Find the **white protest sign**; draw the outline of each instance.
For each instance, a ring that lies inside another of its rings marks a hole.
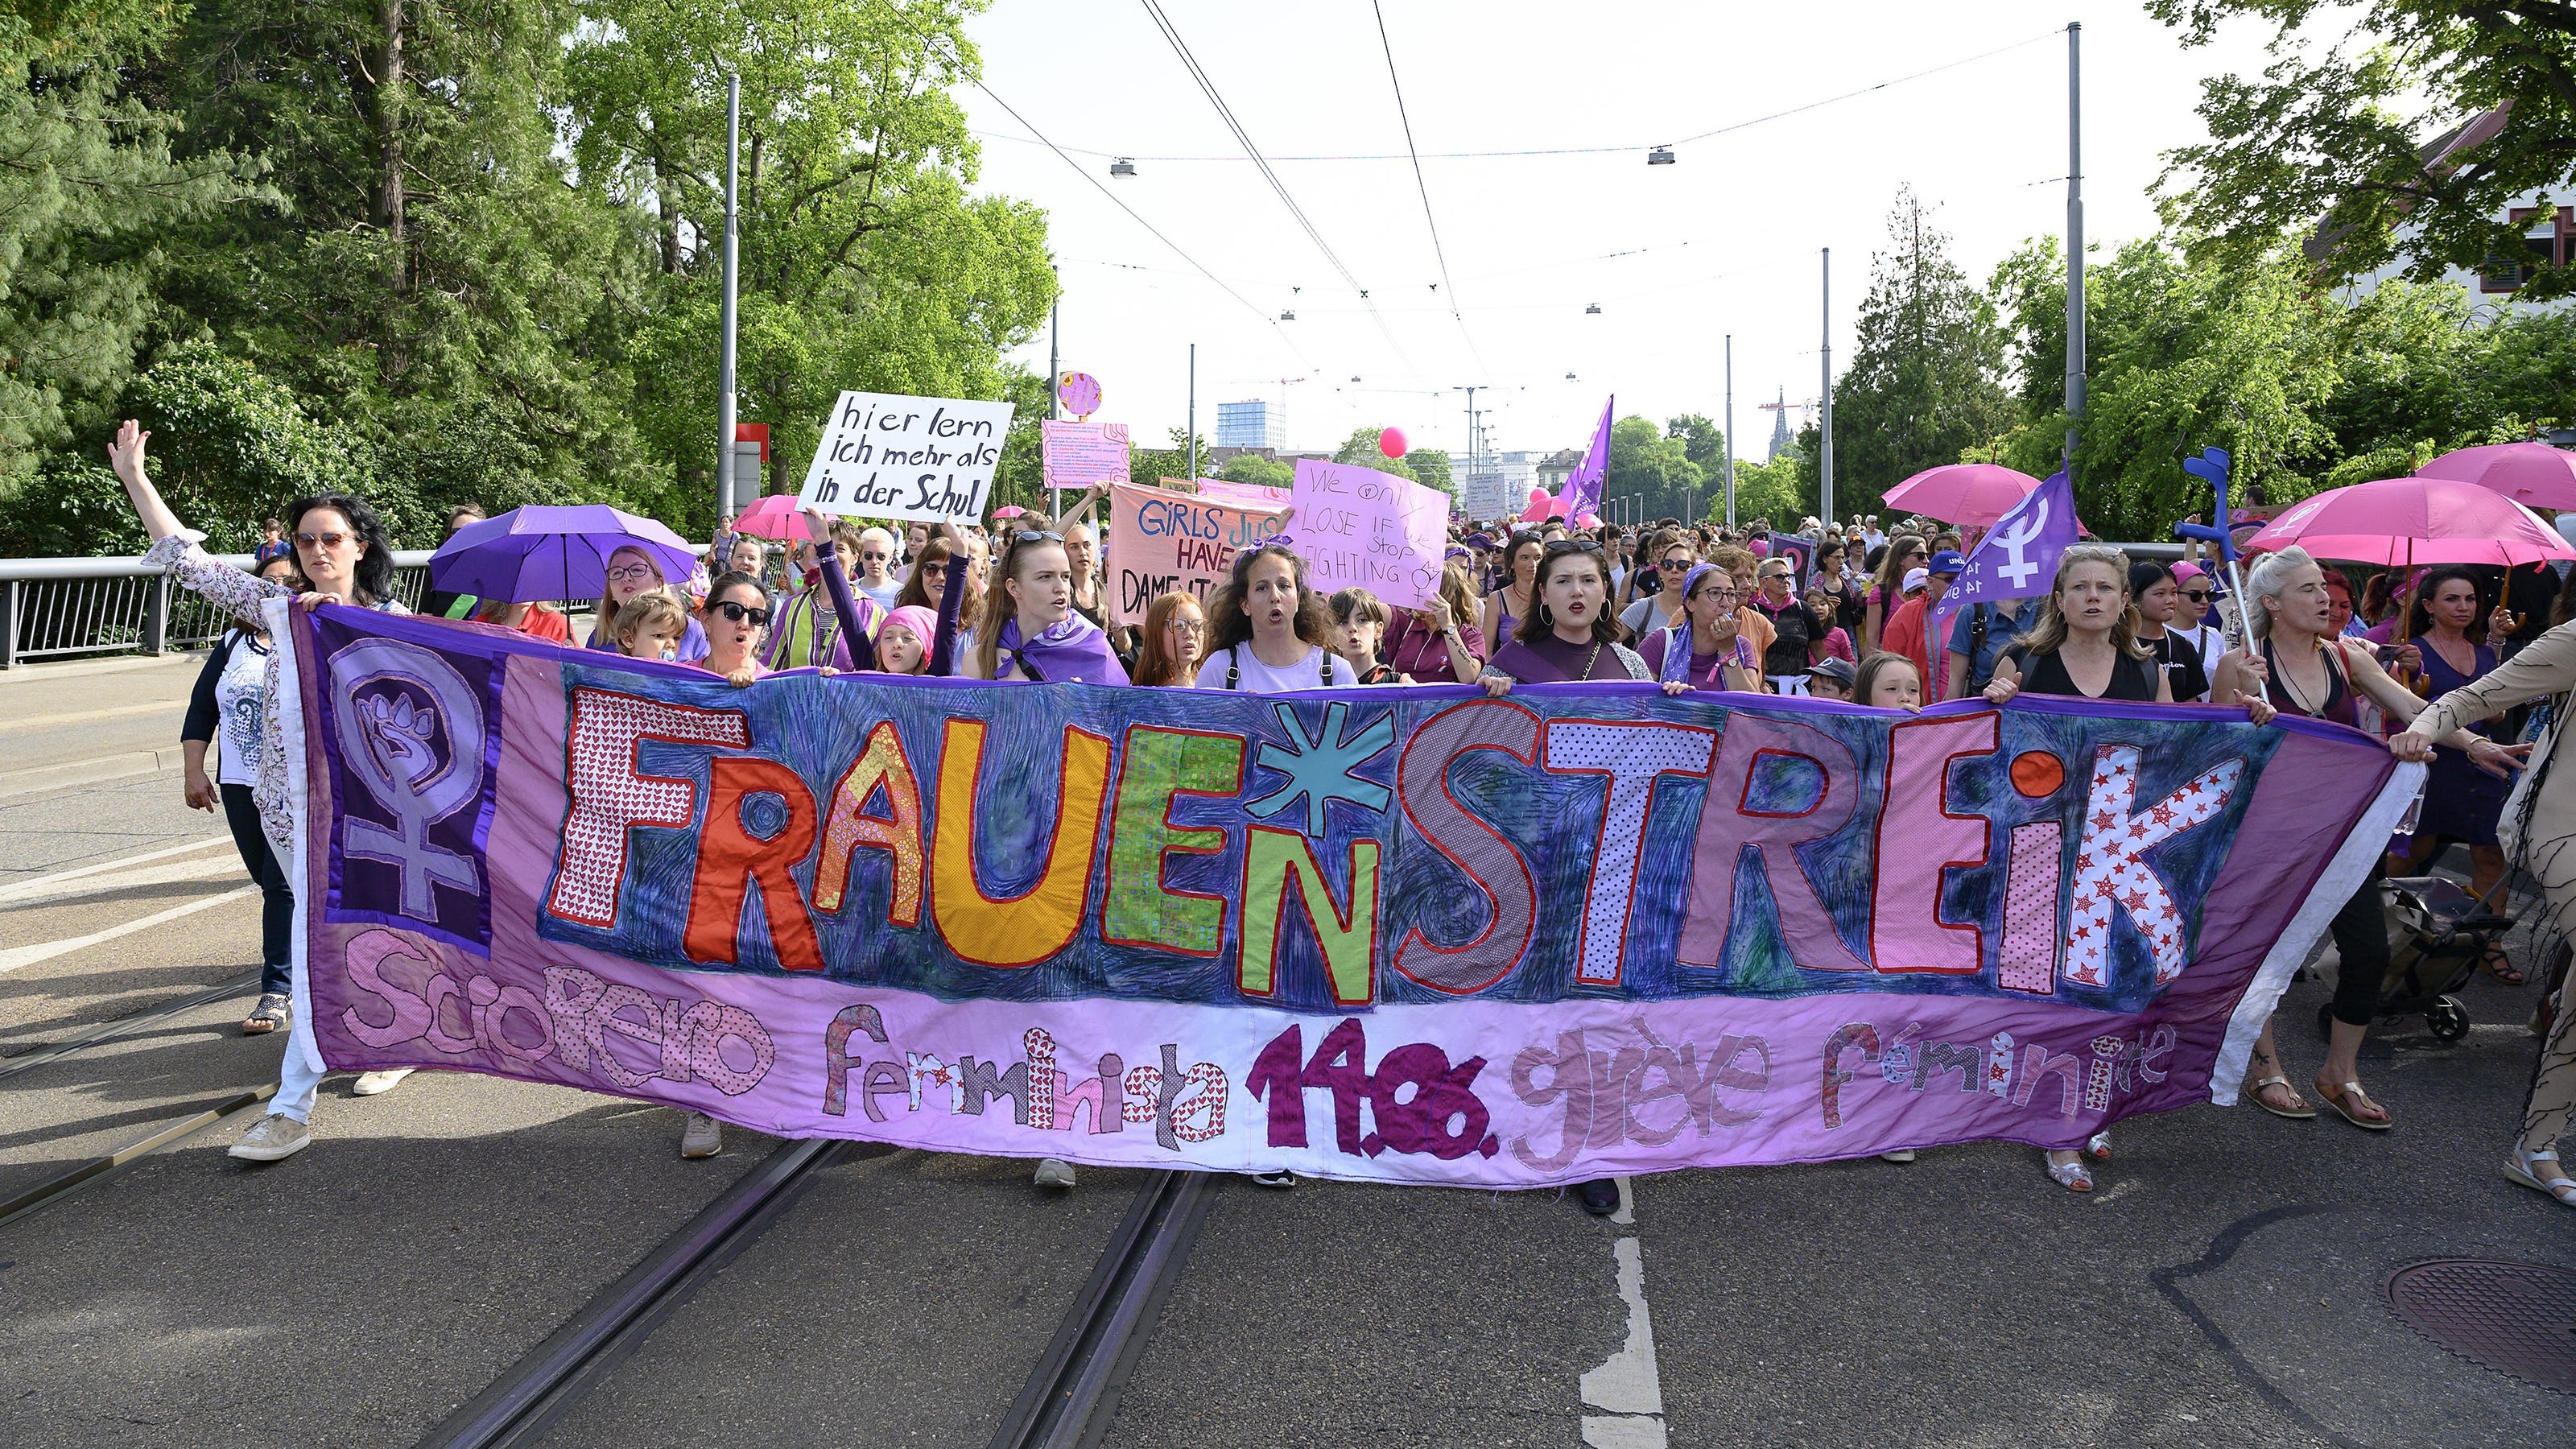
[[[832,515],[937,521],[980,521],[984,515],[994,474],[1014,412],[1007,401],[938,399],[844,391],[833,409],[799,494],[799,503]]]
[[[1436,594],[1442,576],[1449,496],[1415,482],[1367,468],[1301,459],[1296,463],[1290,533],[1295,551],[1307,561],[1311,586],[1327,594],[1349,587],[1365,587],[1393,608],[1423,608]]]

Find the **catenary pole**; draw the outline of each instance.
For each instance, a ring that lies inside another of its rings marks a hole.
[[[1731,333],[1725,336],[1725,395],[1722,440],[1724,448],[1724,502],[1726,526],[1731,530],[1736,526],[1736,485],[1732,441],[1733,430]]]
[[[1195,428],[1195,343],[1191,343],[1189,349],[1187,424],[1188,438],[1188,475],[1194,480],[1199,476],[1198,449]]]
[[[1830,338],[1830,247],[1822,248],[1822,381],[1820,431],[1820,520],[1830,520],[1834,515],[1833,432],[1832,394],[1833,386]]]
[[[722,293],[720,309],[720,432],[718,520],[737,507],[736,478],[737,428],[736,348],[738,261],[738,174],[740,83],[738,75],[728,78],[728,131],[722,250]]]
[[[2073,455],[2077,445],[2077,422],[2084,412],[2086,375],[2085,294],[2085,266],[2080,129],[2080,21],[2068,24],[2069,167],[2067,213],[2067,283],[2066,310],[2067,342],[2065,392],[2069,423],[2065,440],[2065,465],[2073,485]]]

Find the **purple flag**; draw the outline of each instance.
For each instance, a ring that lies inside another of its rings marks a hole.
[[[1566,518],[1571,519],[1587,512],[1598,513],[1607,465],[1615,394],[1605,401],[1605,408],[1585,458],[1568,478],[1562,490]]]
[[[1936,624],[1969,605],[2035,597],[2051,588],[2060,554],[2080,538],[2067,475],[2061,469],[1998,519],[1968,555],[1963,571],[1931,611]]]
[[[1803,595],[1812,577],[1815,542],[1802,536],[1771,532],[1768,536],[1769,557],[1789,559],[1793,566],[1793,580],[1796,591]]]

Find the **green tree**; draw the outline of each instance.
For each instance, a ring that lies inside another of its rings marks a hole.
[[[1739,524],[1749,524],[1757,518],[1795,522],[1808,511],[1802,500],[1798,470],[1799,460],[1792,452],[1784,452],[1781,457],[1768,463],[1739,458],[1736,463],[1736,514]],[[1724,522],[1725,512],[1723,493],[1712,487],[1711,504],[1704,516],[1713,521]]]
[[[1835,508],[1843,514],[1874,512],[1883,491],[1924,468],[1956,461],[1967,446],[1986,442],[2016,418],[2003,384],[2006,336],[1992,299],[1970,282],[1949,255],[1949,236],[1931,224],[1928,210],[1909,188],[1901,188],[1888,218],[1889,247],[1873,256],[1871,284],[1856,318],[1857,337],[1850,367],[1835,383]]]
[[[2576,8],[2560,3],[2497,4],[2489,0],[2366,0],[2337,11],[2354,26],[2346,39],[2319,46],[2300,32],[2321,7],[2315,0],[2149,0],[2149,13],[2182,31],[2185,45],[2205,45],[2224,22],[2242,18],[2273,27],[2272,62],[2257,79],[2231,74],[2205,80],[2199,111],[2211,139],[2170,152],[2163,184],[2172,216],[2204,244],[2238,261],[2266,255],[2291,232],[2313,234],[2313,260],[2332,278],[2360,277],[2396,262],[2416,281],[2436,281],[2447,266],[2537,262],[2507,211],[2576,181]],[[2542,299],[2576,292],[2576,265],[2539,265],[2522,294]]]
[[[1374,424],[1355,429],[1336,450],[1332,460],[1339,464],[1364,467],[1404,478],[1420,480],[1406,461],[1387,457],[1380,450],[1379,443],[1382,427]]]
[[[1723,430],[1707,417],[1697,414],[1683,414],[1667,420],[1666,436],[1682,441],[1686,458],[1709,480],[1720,478],[1725,460],[1725,439]]]
[[[1438,491],[1454,496],[1456,492],[1452,458],[1446,450],[1430,448],[1411,448],[1401,460],[1419,482]]]
[[[172,30],[172,7],[149,0],[110,0],[105,5],[30,4],[0,12],[0,495],[34,471],[42,450],[69,444],[83,425],[96,432],[102,422],[100,404],[126,381],[156,310],[153,291],[168,262],[159,240],[175,224],[256,198],[254,166],[218,149],[183,159],[172,155],[178,118],[149,108],[128,86],[129,69],[164,47]]]
[[[1602,489],[1603,498],[1641,496],[1641,515],[1650,519],[1695,517],[1694,492],[1704,480],[1698,467],[1688,459],[1685,441],[1658,428],[1649,418],[1633,416],[1617,419],[1612,426],[1608,461]]]
[[[1241,454],[1227,460],[1219,470],[1218,477],[1228,481],[1252,485],[1284,488],[1293,486],[1295,469],[1293,463],[1285,460],[1265,458],[1257,454]]]
[[[1190,478],[1191,436],[1184,428],[1173,428],[1168,431],[1169,446],[1164,449],[1131,449],[1130,481],[1151,486],[1163,478]],[[1209,446],[1204,436],[1197,439],[1196,453],[1203,470],[1207,465]]]

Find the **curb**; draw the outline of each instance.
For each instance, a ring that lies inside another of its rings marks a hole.
[[[166,749],[135,751],[0,773],[0,800],[50,792],[121,779],[151,775],[177,768],[183,763],[183,751],[175,746]]]

